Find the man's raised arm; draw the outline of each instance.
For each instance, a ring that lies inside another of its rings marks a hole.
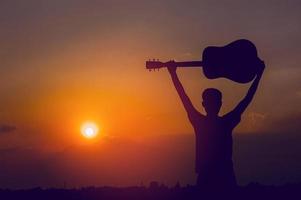
[[[191,101],[185,92],[185,91],[177,75],[176,70],[176,66],[172,67],[168,67],[168,70],[170,74],[174,85],[181,100],[188,115],[190,122],[193,122],[200,113],[195,109]]]
[[[244,98],[235,108],[232,112],[240,116],[245,110],[248,106],[252,100],[256,92],[260,81],[264,70],[265,66],[264,62],[262,60],[262,67],[260,71],[257,75],[251,86],[248,91],[246,96]]]

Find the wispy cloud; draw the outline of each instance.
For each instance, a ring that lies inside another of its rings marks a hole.
[[[5,125],[0,125],[0,133],[8,133],[12,132],[16,130],[16,126],[10,125],[3,124]]]
[[[301,98],[301,91],[297,91],[296,94],[297,97],[300,98]]]

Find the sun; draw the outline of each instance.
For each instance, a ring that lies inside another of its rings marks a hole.
[[[86,138],[90,139],[94,138],[98,135],[99,129],[96,123],[92,122],[86,122],[82,124],[81,129],[81,134]]]

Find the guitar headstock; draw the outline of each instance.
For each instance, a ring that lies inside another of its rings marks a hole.
[[[150,71],[153,70],[163,68],[165,65],[166,64],[162,62],[157,59],[158,60],[153,59],[153,60],[146,61],[146,69],[149,69]]]

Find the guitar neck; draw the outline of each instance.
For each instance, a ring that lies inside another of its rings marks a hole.
[[[203,65],[202,61],[187,61],[183,62],[175,62],[178,67],[201,67]]]
[[[202,61],[193,61],[181,62],[177,62],[171,61],[167,62],[153,61],[146,61],[146,68],[150,70],[154,69],[158,69],[164,67],[171,67],[175,66],[180,67],[201,67],[203,65]]]

